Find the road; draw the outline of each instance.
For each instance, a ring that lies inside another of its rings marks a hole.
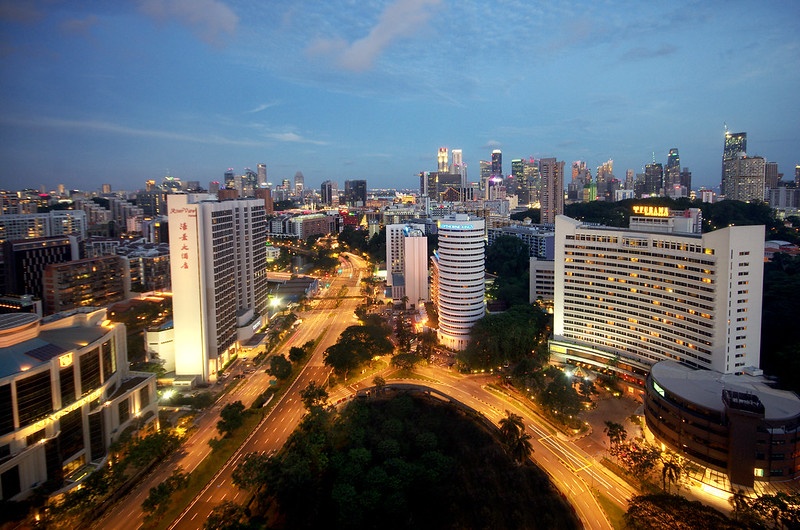
[[[230,474],[239,458],[248,452],[279,449],[302,417],[304,410],[299,400],[299,392],[311,381],[324,382],[331,371],[322,364],[322,354],[326,348],[333,344],[344,329],[355,322],[352,317],[355,307],[359,304],[360,280],[365,265],[363,260],[353,256],[350,261],[342,260],[343,274],[334,278],[328,292],[334,298],[321,300],[315,309],[301,314],[303,321],[286,342],[279,353],[288,353],[290,346],[299,346],[324,334],[308,363],[288,391],[284,394],[265,419],[198,498],[192,502],[190,515],[188,509],[173,525],[180,528],[198,528],[214,506],[225,499],[237,499],[240,491],[230,483]],[[227,404],[240,399],[247,408],[268,387],[271,377],[262,368],[245,377],[237,387],[225,395],[196,419],[196,429],[184,444],[106,513],[104,517],[94,522],[93,528],[112,528],[122,530],[135,530],[143,525],[142,503],[147,497],[151,488],[163,482],[179,466],[186,472],[192,472],[211,451],[208,440],[219,435],[216,428],[220,410]],[[348,298],[337,300],[337,295],[344,285],[348,288]],[[234,369],[232,373],[242,372],[240,367]]]
[[[303,314],[303,323],[299,326],[297,334],[288,341],[284,348],[288,351],[289,346],[298,345],[314,339],[324,330],[324,335],[305,368],[263,421],[220,471],[174,522],[169,529],[197,529],[216,506],[226,499],[240,503],[247,494],[232,484],[232,473],[241,458],[248,453],[262,451],[271,452],[281,448],[304,414],[305,410],[299,397],[299,392],[311,382],[324,383],[331,370],[322,364],[323,351],[334,343],[344,329],[355,322],[352,316],[360,300],[360,280],[365,266],[363,261],[353,256],[349,262],[345,261],[342,275],[330,287],[329,292],[336,296],[343,285],[348,287],[347,298],[322,300],[316,309]]]
[[[509,410],[522,416],[531,439],[534,452],[533,458],[550,476],[554,484],[566,497],[575,509],[585,528],[603,530],[612,528],[590,488],[596,489],[624,510],[630,498],[636,494],[629,485],[621,481],[574,444],[552,433],[540,419],[524,408],[516,407],[499,394],[488,389],[486,385],[497,380],[490,376],[467,376],[455,374],[444,368],[432,366],[416,369],[427,379],[387,380],[388,384],[399,382],[430,387],[443,393],[481,413],[496,425],[505,417],[505,410]],[[332,402],[351,397],[359,388],[372,386],[371,382],[364,381],[344,389],[339,389],[330,396]]]

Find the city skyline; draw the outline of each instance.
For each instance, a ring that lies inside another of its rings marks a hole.
[[[20,175],[30,187],[53,189],[59,184],[91,190],[109,182],[114,190],[144,188],[144,181],[170,175],[202,183],[221,179],[226,168],[267,166],[268,180],[276,184],[302,170],[308,188],[318,188],[321,182],[366,179],[370,188],[416,188],[418,171],[436,171],[438,148],[462,149],[470,182],[479,180],[479,160],[490,160],[493,149],[503,150],[505,175],[510,173],[510,159],[527,157],[584,160],[591,169],[613,157],[619,179],[629,167],[637,173],[653,158],[665,164],[670,148],[679,148],[681,164],[693,172],[693,187],[719,187],[724,129],[748,132],[748,153],[777,163],[788,180],[800,160],[796,94],[800,40],[794,30],[800,14],[786,3],[716,5],[690,2],[662,7],[636,4],[607,6],[576,2],[561,6],[492,3],[492,21],[505,21],[490,33],[485,3],[406,0],[360,4],[284,2],[255,5],[238,1],[145,0],[130,4],[87,2],[60,4],[34,0],[2,6],[0,24],[3,30],[0,134],[3,163],[0,188],[17,188]]]

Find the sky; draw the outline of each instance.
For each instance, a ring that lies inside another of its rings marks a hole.
[[[800,158],[800,12],[794,1],[563,2],[444,0],[273,0],[257,2],[250,0],[0,0],[0,189],[61,185],[91,191],[108,182],[114,190],[141,190],[145,181],[171,175],[206,185],[232,167],[239,173],[265,162],[270,183],[303,172],[306,186],[318,188],[323,180],[367,179],[369,188],[417,188],[419,171],[436,171],[438,147],[462,148],[470,181],[479,180],[479,160],[489,160],[493,149],[502,149],[505,174],[509,174],[513,157],[556,157],[567,164],[584,159],[592,169],[611,158],[618,178],[654,160],[665,164],[669,148],[679,148],[681,163],[693,172],[693,188],[719,186],[724,128],[748,134],[748,153],[776,161],[788,180]]]

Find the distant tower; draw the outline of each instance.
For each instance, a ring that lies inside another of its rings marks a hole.
[[[502,161],[502,154],[501,150],[497,149],[493,150],[491,160],[491,171],[493,176],[503,176]]]
[[[484,191],[487,187],[487,182],[491,176],[491,163],[487,161],[482,160],[479,162],[480,180],[480,188]]]
[[[452,166],[451,173],[459,174],[461,177],[461,185],[462,191],[467,188],[468,183],[467,180],[467,175],[466,166],[463,162],[463,156],[462,149],[452,149]]]
[[[767,162],[765,168],[765,187],[770,189],[777,188],[780,180],[781,175],[778,170],[778,162]]]
[[[327,206],[332,206],[334,203],[334,197],[338,198],[338,185],[335,181],[327,180],[321,184],[320,194],[321,198],[321,203]]]
[[[669,152],[667,160],[664,178],[665,184],[665,188],[672,193],[676,187],[680,187],[681,183],[680,172],[680,162],[679,153],[677,148],[672,148]]]
[[[304,185],[304,177],[302,171],[297,171],[294,178],[294,184],[295,194],[299,197],[303,197]]]
[[[257,186],[262,187],[266,185],[267,181],[267,169],[266,164],[260,163],[257,166]]]
[[[224,174],[224,187],[227,189],[237,189],[235,174],[233,168],[229,168]]]
[[[438,150],[438,172],[443,173],[447,173],[449,170],[448,153],[448,149],[444,147],[440,147]]]
[[[735,160],[742,156],[746,156],[746,132],[735,133],[731,133],[726,130],[722,163],[721,194],[728,196],[728,189],[727,191],[729,177],[735,168]]]
[[[111,185],[109,184],[102,184],[102,193],[106,194],[107,193],[111,193],[112,189]]]
[[[558,161],[554,158],[542,158],[540,162],[541,190],[541,223],[555,223],[556,216],[563,214],[564,202],[563,179],[564,165],[564,161]]]
[[[344,193],[345,197],[345,202],[348,207],[365,207],[367,198],[367,187],[366,180],[345,180],[345,189]]]

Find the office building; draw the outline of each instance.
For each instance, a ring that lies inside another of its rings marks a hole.
[[[52,314],[80,307],[104,307],[130,298],[131,277],[128,259],[122,256],[104,256],[47,265],[43,275],[43,298],[45,314]]]
[[[58,314],[44,319],[29,313],[0,314],[2,337],[0,344],[0,400],[4,404],[0,409],[0,497],[5,501],[22,499],[34,488],[48,481],[57,485],[67,482],[76,486],[93,470],[105,464],[109,446],[130,427],[150,428],[159,426],[155,374],[129,371],[125,325],[108,323],[105,310],[83,309]]]
[[[274,208],[271,190],[269,187],[260,187],[254,191],[254,196],[258,199],[263,200],[266,214],[269,215],[273,214]]]
[[[304,177],[302,171],[297,171],[294,177],[294,194],[298,197],[302,199],[304,192]]]
[[[396,304],[406,296],[408,300],[408,307],[417,307],[421,303],[429,300],[427,237],[425,233],[425,224],[394,224],[386,226],[386,245],[387,287],[391,289],[392,299]]]
[[[448,149],[444,147],[440,147],[438,150],[438,154],[437,158],[438,164],[438,172],[444,173],[449,171],[449,162]]]
[[[256,188],[261,188],[267,186],[267,166],[263,163],[259,163],[257,166],[257,179]]]
[[[158,217],[166,214],[166,194],[160,190],[154,190],[152,191],[138,192],[136,198],[136,205],[141,208],[141,211],[144,216],[150,218]]]
[[[74,235],[83,241],[87,236],[87,217],[85,212],[77,210],[55,210],[45,213],[6,215],[0,215],[0,242],[33,238],[67,235]]]
[[[43,277],[45,268],[51,264],[60,263],[77,260],[80,256],[77,236],[55,236],[3,242],[4,288],[5,294],[32,295],[39,299],[43,299]]]
[[[366,180],[346,180],[344,192],[346,206],[351,207],[365,207],[367,198],[367,185]]]
[[[800,455],[797,451],[797,425],[800,418],[800,398],[793,392],[777,390],[757,369],[747,370],[740,375],[726,374],[710,370],[696,370],[674,361],[663,361],[654,365],[647,378],[644,402],[644,413],[647,427],[659,442],[705,468],[704,475],[711,478],[716,473],[725,474],[731,484],[753,488],[757,482],[789,481],[800,477]]]
[[[452,155],[452,164],[449,171],[450,173],[459,174],[461,177],[461,184],[460,186],[462,190],[468,187],[467,174],[467,167],[463,160],[463,153],[462,149],[453,149],[451,153]]]
[[[664,189],[664,174],[662,164],[653,162],[652,164],[647,164],[645,167],[644,180],[644,187],[638,197],[660,196],[663,195]]]
[[[492,245],[498,237],[505,235],[516,237],[524,242],[528,247],[529,257],[533,257],[545,260],[553,260],[555,255],[555,234],[553,225],[529,224],[520,225],[488,228],[488,245]]]
[[[486,190],[488,181],[492,176],[492,166],[490,162],[482,160],[479,160],[480,187],[481,190]]]
[[[681,169],[678,148],[671,148],[668,154],[666,166],[664,174],[664,186],[668,194],[674,195],[674,190],[681,187]]]
[[[438,335],[440,343],[453,350],[463,350],[467,346],[472,325],[485,315],[485,289],[484,220],[464,214],[455,214],[439,220],[437,224],[438,236],[438,248],[431,260],[433,277],[432,291],[439,317],[439,326]]]
[[[553,305],[555,289],[555,282],[554,278],[555,272],[555,264],[554,260],[540,259],[531,256],[529,268],[530,285],[529,300],[530,303],[539,303],[551,309]]]
[[[564,168],[564,161],[558,161],[554,158],[544,158],[539,161],[539,167],[541,182],[541,221],[543,224],[554,223],[557,216],[563,214],[564,202],[563,174]]]
[[[189,195],[175,194],[169,196],[170,261],[173,296],[173,311],[175,342],[175,370],[177,376],[194,376],[201,382],[215,382],[219,370],[238,350],[240,341],[248,340],[265,322],[267,306],[267,288],[265,252],[266,232],[264,201],[257,199],[218,201],[211,195]]]
[[[334,204],[338,204],[338,185],[335,181],[327,180],[321,184],[320,194],[321,200],[321,204],[328,206],[333,206]]]
[[[560,215],[556,223],[554,334],[550,345],[551,359],[560,363],[581,363],[598,370],[614,371],[628,384],[631,392],[644,387],[645,377],[652,365],[663,360],[676,360],[692,367],[727,373],[743,373],[746,367],[758,367],[760,356],[761,298],[763,279],[764,226],[733,226],[703,234],[696,233],[698,217],[660,207],[638,206],[631,218],[631,229],[587,225]],[[667,220],[662,224],[652,224],[653,219]]]
[[[766,162],[765,167],[765,188],[769,189],[773,189],[778,187],[781,180],[782,174],[779,173],[778,166],[778,162]]]
[[[722,159],[722,171],[721,184],[720,188],[723,195],[728,195],[728,184],[729,178],[735,166],[729,163],[741,157],[746,156],[747,146],[747,136],[745,132],[735,133],[731,133],[726,130],[725,134],[724,147]]]
[[[763,201],[765,197],[765,172],[766,166],[765,159],[761,157],[750,157],[744,156],[725,161],[726,167],[726,183],[725,198],[731,200],[748,201]]]
[[[496,149],[492,151],[491,158],[491,175],[503,177],[502,153],[500,149]]]

